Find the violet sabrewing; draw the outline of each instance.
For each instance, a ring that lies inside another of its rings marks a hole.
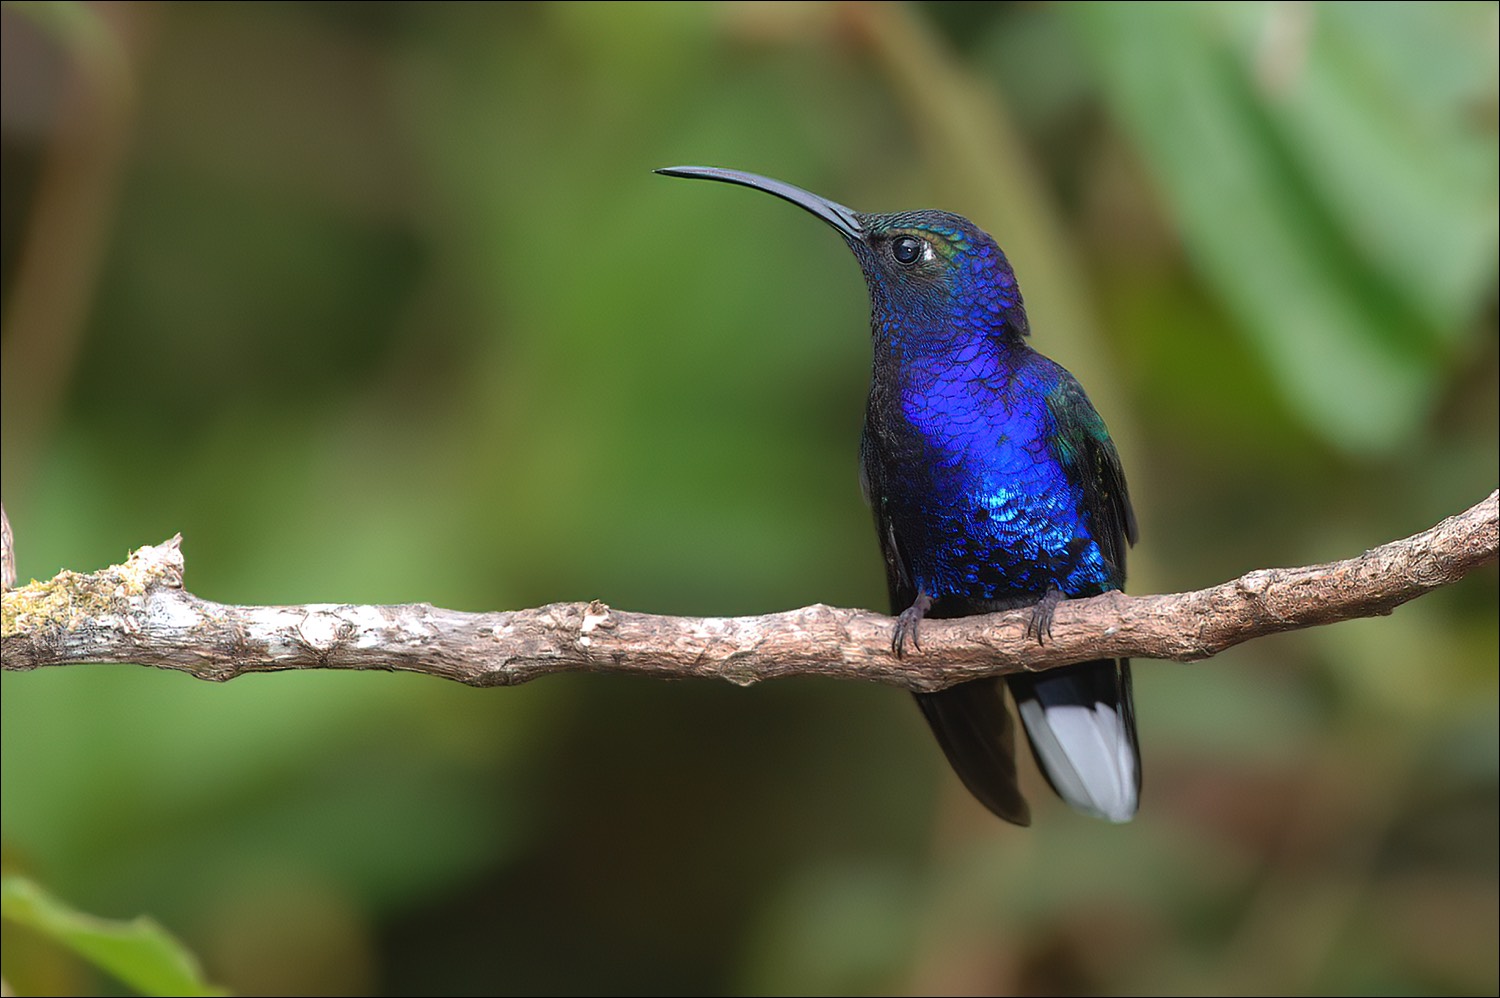
[[[1032,606],[1031,631],[1041,640],[1058,600],[1118,589],[1124,585],[1126,544],[1136,540],[1136,526],[1117,449],[1082,387],[1068,371],[1028,346],[1028,319],[1012,267],[992,238],[961,216],[935,210],[864,214],[775,179],[727,169],[685,166],[656,172],[739,184],[778,196],[814,214],[837,230],[858,259],[871,298],[873,366],[861,447],[861,482],[883,551],[895,629],[892,649],[918,648],[919,621]],[[1131,819],[1138,806],[1140,767],[1128,660],[1102,660],[1005,677],[1039,766],[1058,796],[1083,812],[1118,823]],[[998,678],[969,681],[916,698],[954,770],[975,797],[999,817],[1024,826],[1031,818],[1017,781],[1014,728]]]

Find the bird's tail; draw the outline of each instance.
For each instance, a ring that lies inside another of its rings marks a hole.
[[[1128,822],[1137,811],[1141,774],[1128,660],[1095,660],[1041,673],[1012,675],[1007,678],[1036,760],[1054,791],[1075,809],[1111,822]]]
[[[1029,807],[1020,792],[1017,779],[1015,749],[1015,724],[1006,705],[1000,679],[981,679],[963,683],[935,693],[919,693],[915,696],[949,762],[969,791],[990,810],[1002,819],[1020,825],[1030,824]]]

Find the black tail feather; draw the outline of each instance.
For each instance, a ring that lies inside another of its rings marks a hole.
[[[1023,826],[1031,824],[1029,807],[1021,794],[1017,779],[1014,722],[1005,701],[1000,679],[981,679],[960,684],[935,693],[919,693],[915,696],[948,760],[968,790],[991,811],[1004,820]]]

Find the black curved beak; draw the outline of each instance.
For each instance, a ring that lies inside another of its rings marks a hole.
[[[849,208],[787,183],[751,173],[713,167],[691,166],[679,166],[658,169],[653,172],[669,176],[713,180],[744,186],[774,195],[800,207],[813,214],[837,229],[848,241],[862,241],[865,234],[856,212]]]

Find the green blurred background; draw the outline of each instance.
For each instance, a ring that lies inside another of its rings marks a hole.
[[[972,216],[1007,249],[1026,291],[1037,346],[1079,374],[1119,439],[1142,521],[1132,591],[1197,589],[1253,568],[1345,557],[1463,510],[1497,485],[1497,4],[930,5],[14,4],[3,7],[3,483],[24,579],[100,567],[182,531],[189,589],[224,603],[428,602],[477,611],[592,598],[655,613],[740,614],[822,603],[883,608],[883,571],[855,475],[868,364],[867,305],[856,265],[826,227],[765,195],[652,176],[663,164],[721,164],[780,177],[866,211],[935,206]],[[1147,783],[1139,819],[1113,828],[1067,812],[1027,767],[1035,826],[1004,827],[963,793],[906,695],[890,688],[805,679],[750,688],[576,675],[484,692],[406,674],[253,675],[222,686],[129,666],[60,669],[3,676],[4,860],[86,911],[118,918],[149,912],[185,939],[215,980],[245,993],[1495,993],[1497,985],[1497,585],[1493,569],[1381,618],[1261,640],[1198,666],[1140,662],[1136,682]],[[19,994],[117,989],[32,935],[6,928],[3,975]]]

